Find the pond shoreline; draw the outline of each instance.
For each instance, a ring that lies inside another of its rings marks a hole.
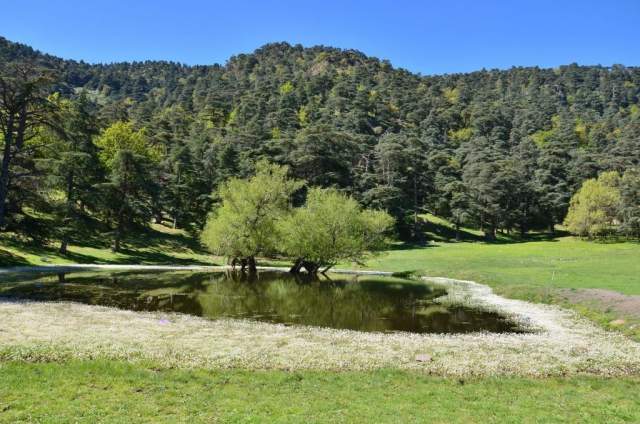
[[[640,375],[640,345],[619,334],[605,331],[570,311],[557,307],[504,298],[496,294],[487,286],[470,281],[431,277],[423,277],[427,281],[446,287],[448,294],[440,299],[443,304],[460,304],[493,310],[511,318],[532,331],[521,333],[418,334],[405,332],[379,333],[296,325],[291,326],[241,319],[209,319],[172,312],[141,312],[69,302],[0,301],[0,364],[4,361],[44,362],[93,359],[99,358],[132,362],[153,362],[160,367],[263,370],[330,370],[335,371],[389,369],[416,370],[430,375],[463,377],[480,376],[529,376],[538,377],[580,375],[615,377]],[[29,267],[41,271],[78,270],[78,267]],[[226,267],[201,267],[200,269],[222,269]],[[101,269],[84,266],[79,269]]]
[[[53,265],[23,266],[0,268],[0,275],[4,274],[23,273],[58,273],[80,271],[109,270],[118,271],[206,271],[218,272],[234,269],[230,266],[208,265],[145,265],[123,264],[67,264],[63,265]],[[394,272],[373,270],[359,270],[331,269],[329,274],[364,275],[393,276]],[[289,267],[278,267],[258,266],[257,271],[265,271],[288,272]]]

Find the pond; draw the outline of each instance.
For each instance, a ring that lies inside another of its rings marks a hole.
[[[520,332],[517,326],[498,314],[459,306],[447,306],[436,303],[435,299],[446,294],[446,290],[418,281],[389,277],[332,275],[328,278],[312,279],[285,273],[264,272],[252,280],[238,273],[186,272],[80,272],[44,275],[26,274],[0,283],[0,298],[46,301],[71,301],[139,311],[160,311],[186,313],[211,319],[224,318],[249,319],[288,325],[305,325],[372,332],[389,332],[402,331],[420,333]]]

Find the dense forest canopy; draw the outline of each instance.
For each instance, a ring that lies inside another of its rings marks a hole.
[[[401,238],[419,237],[420,214],[430,212],[450,219],[454,224],[480,227],[490,239],[500,230],[527,232],[533,229],[551,228],[565,219],[571,198],[584,181],[606,171],[624,172],[640,165],[640,67],[570,65],[552,69],[529,67],[436,76],[419,76],[353,50],[274,43],[263,46],[251,54],[234,55],[225,65],[194,66],[158,61],[104,64],[91,64],[57,58],[0,38],[0,68],[7,79],[21,63],[56,76],[46,89],[55,120],[33,121],[37,133],[27,148],[12,147],[13,166],[7,172],[6,227],[63,239],[94,225],[103,225],[120,235],[128,225],[142,224],[153,218],[195,231],[201,229],[212,206],[218,201],[210,195],[230,176],[249,177],[260,158],[290,167],[293,177],[307,180],[310,186],[336,187],[369,208],[386,210],[396,218]],[[37,225],[39,215],[58,218],[60,235]],[[114,206],[114,199],[122,200],[123,206]]]

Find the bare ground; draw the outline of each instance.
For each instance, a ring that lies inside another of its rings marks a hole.
[[[587,303],[597,307],[604,311],[609,311],[629,317],[640,319],[640,295],[626,295],[613,291],[602,289],[565,289],[560,291],[560,295],[562,299],[572,304]]]

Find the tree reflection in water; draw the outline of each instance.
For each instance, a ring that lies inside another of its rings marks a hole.
[[[214,319],[223,317],[252,319],[276,323],[305,325],[378,332],[405,331],[421,333],[464,333],[476,331],[502,332],[517,331],[516,326],[495,313],[458,306],[442,306],[433,300],[445,294],[444,290],[418,281],[389,277],[333,275],[327,278],[269,272],[261,273],[254,277],[238,272],[214,273],[190,272],[97,272],[32,276],[28,279],[3,283],[0,287],[0,296],[17,299],[72,301],[142,311],[173,311]]]

